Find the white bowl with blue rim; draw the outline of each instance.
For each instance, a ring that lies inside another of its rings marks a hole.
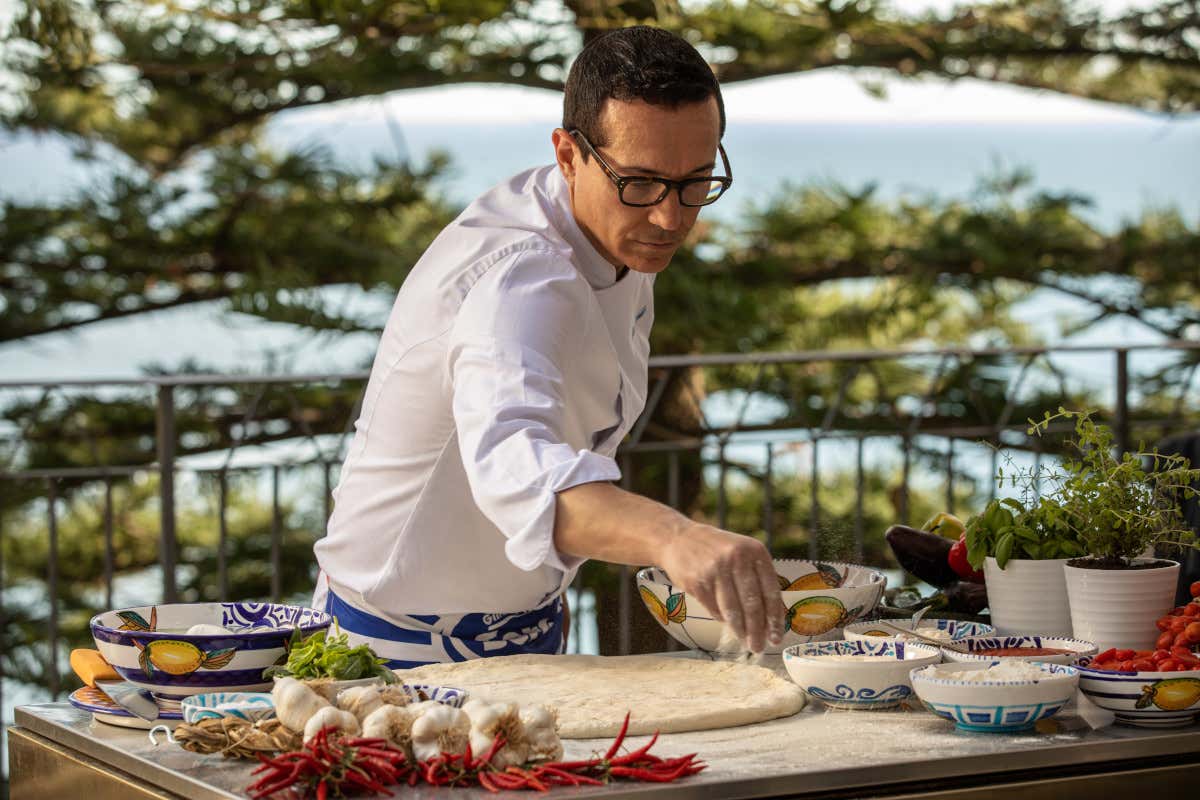
[[[1140,727],[1164,728],[1191,725],[1200,718],[1200,671],[1182,672],[1177,671],[1165,672],[1158,671],[1128,672],[1098,669],[1080,666],[1080,690],[1094,704],[1113,713],[1118,723]]]
[[[768,645],[765,652],[776,655],[789,646],[801,643],[841,639],[843,626],[873,613],[886,587],[886,577],[878,570],[855,564],[794,559],[774,559],[773,563],[786,611],[784,637],[779,646]],[[636,581],[640,596],[646,608],[665,630],[685,647],[704,652],[741,652],[744,644],[693,595],[687,595],[660,567],[650,567],[637,571]]]
[[[403,684],[403,688],[412,702],[417,702],[430,700],[458,708],[464,704],[469,696],[466,690],[455,687],[435,686],[419,684]]]
[[[783,663],[791,679],[810,696],[836,708],[853,709],[879,709],[897,705],[913,695],[909,676],[914,668],[939,663],[942,658],[937,647],[891,639],[890,640],[865,640],[817,642],[794,645],[783,650]]]
[[[954,723],[958,728],[969,731],[995,733],[1019,732],[1033,727],[1038,721],[1055,715],[1072,699],[1079,683],[1079,670],[1071,666],[1041,662],[1027,662],[1029,666],[1037,668],[1040,674],[1032,678],[1017,679],[997,677],[981,681],[970,681],[962,679],[970,673],[983,671],[1002,663],[997,660],[949,663],[914,669],[910,677],[914,692],[929,711]]]
[[[1088,641],[1066,637],[1050,637],[1034,635],[1020,636],[993,636],[971,637],[952,642],[954,647],[966,649],[966,654],[943,647],[943,654],[947,662],[971,662],[1001,660],[1033,661],[1071,665],[1087,664],[1098,652],[1095,644]],[[1054,654],[1023,654],[999,655],[992,653],[978,652],[1011,648],[1034,648],[1067,651]]]
[[[219,719],[227,717],[252,723],[275,717],[275,707],[271,693],[261,692],[217,692],[196,694],[186,697],[181,701],[181,711],[184,721],[191,725],[206,719]]]
[[[985,623],[941,618],[927,618],[920,621],[916,632],[933,638],[951,641],[970,637],[991,635],[995,633],[994,627]],[[846,626],[843,631],[844,638],[849,641],[862,639],[903,638],[903,635],[882,626],[876,621],[859,621]],[[885,620],[891,625],[908,631],[912,630],[910,619]]]
[[[198,693],[270,690],[271,680],[262,678],[263,669],[286,661],[286,646],[295,627],[305,635],[328,628],[333,620],[329,614],[311,608],[273,603],[194,603],[136,607],[105,612],[92,617],[90,627],[97,649],[121,677],[159,697],[178,700]],[[204,625],[204,633],[188,633]]]

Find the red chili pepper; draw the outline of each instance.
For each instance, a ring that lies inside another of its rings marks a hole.
[[[631,714],[627,712],[622,725],[614,741],[605,755],[603,760],[608,761],[617,753],[627,733]]]
[[[487,771],[478,773],[478,779],[481,786],[492,793],[499,793],[501,790],[492,780]]]

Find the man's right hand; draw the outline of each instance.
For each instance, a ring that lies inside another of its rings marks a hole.
[[[663,568],[673,582],[727,624],[752,652],[763,653],[767,641],[776,646],[782,642],[785,611],[773,563],[765,546],[756,539],[697,523],[665,505],[603,482],[580,484],[558,493],[553,541],[560,554],[582,558],[596,558],[615,563],[638,565],[652,564]]]
[[[722,530],[708,525],[692,524],[675,535],[664,547],[659,565],[665,570],[672,582],[705,606],[720,621],[724,621],[752,652],[762,653],[768,640],[773,647],[781,644],[786,613],[772,560],[765,546],[756,539]]]

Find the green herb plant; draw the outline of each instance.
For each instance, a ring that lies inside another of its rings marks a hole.
[[[1081,557],[1086,554],[1085,545],[1071,524],[1066,511],[1053,496],[1024,501],[1012,497],[990,501],[983,511],[967,520],[965,532],[968,562],[976,569],[982,569],[987,556],[993,556],[1002,570],[1011,558],[1041,560]],[[1016,477],[1011,472],[1008,476],[1019,481],[1030,476]]]
[[[324,630],[315,632],[304,638],[298,628],[293,630],[288,649],[288,656],[285,664],[268,667],[263,674],[264,678],[291,676],[299,680],[329,678],[339,680],[354,680],[374,677],[382,679],[386,683],[393,683],[399,680],[385,665],[387,660],[380,658],[365,644],[350,648],[348,635],[343,632],[329,634]]]
[[[1063,473],[1055,494],[1067,524],[1079,538],[1091,558],[1079,565],[1112,568],[1128,567],[1130,561],[1157,544],[1193,545],[1196,535],[1185,525],[1181,512],[1182,500],[1200,495],[1193,486],[1200,480],[1200,469],[1191,469],[1186,457],[1142,450],[1115,455],[1113,434],[1107,426],[1094,422],[1089,411],[1071,411],[1061,407],[1055,415],[1047,412],[1041,422],[1032,423],[1028,433],[1043,436],[1058,419],[1074,423],[1075,437],[1067,442],[1074,455],[1063,460]]]

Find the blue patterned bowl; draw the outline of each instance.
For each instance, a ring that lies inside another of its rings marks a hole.
[[[953,722],[961,729],[980,732],[1015,732],[1029,729],[1039,720],[1057,714],[1074,695],[1079,682],[1079,672],[1075,667],[1041,662],[1027,662],[1043,672],[1037,679],[976,681],[963,680],[963,676],[968,673],[987,669],[1000,661],[978,661],[969,663],[949,663],[930,668],[914,669],[911,674],[911,686],[926,708],[935,714]]]
[[[1124,672],[1081,667],[1079,689],[1096,705],[1113,713],[1117,722],[1138,727],[1176,727],[1190,725],[1200,716],[1200,672]]]
[[[296,626],[305,634],[328,628],[333,619],[327,613],[304,607],[269,603],[198,603],[138,607],[106,612],[91,618],[90,627],[97,649],[122,677],[160,697],[178,699],[199,693],[268,690],[272,681],[262,679],[263,669],[286,659],[285,646]],[[206,625],[206,633],[187,633],[197,625]],[[224,628],[227,632],[216,630],[213,626]]]
[[[218,692],[196,694],[184,698],[181,703],[181,712],[186,723],[193,724],[204,719],[218,719],[224,717],[230,717],[244,720],[252,723],[262,719],[268,719],[275,716],[275,709],[272,695],[268,693],[248,692]]]
[[[1097,646],[1091,642],[1067,637],[1024,636],[988,636],[972,637],[955,641],[953,646],[969,650],[965,654],[943,648],[946,661],[970,662],[1003,660],[1033,661],[1071,665],[1087,664],[1097,652]],[[1069,651],[1061,654],[1031,655],[1003,655],[980,654],[976,651],[1004,648],[1047,648]]]
[[[939,663],[942,658],[937,647],[889,639],[822,642],[795,645],[784,650],[783,661],[790,677],[812,697],[834,707],[852,709],[878,709],[897,705],[913,693],[909,676],[914,668]]]
[[[961,620],[938,618],[924,618],[916,631],[925,635],[939,636],[939,632],[945,632],[951,641],[969,637],[991,635],[995,633],[995,627],[982,623]],[[871,621],[859,621],[846,626],[843,633],[846,640],[890,638],[897,638],[902,636]],[[895,619],[886,621],[897,627],[911,631],[911,619]]]
[[[403,688],[413,702],[431,700],[458,708],[469,698],[466,690],[454,687],[433,686],[418,684],[404,684]]]

